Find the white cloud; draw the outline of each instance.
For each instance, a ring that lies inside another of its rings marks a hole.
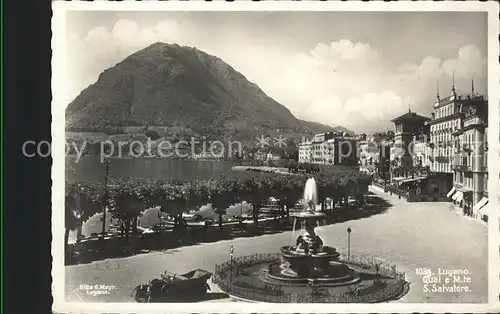
[[[467,79],[484,77],[486,74],[487,65],[486,58],[482,53],[477,46],[473,45],[468,45],[459,49],[457,58],[444,61],[442,65],[443,70],[448,76],[452,76],[454,72],[454,74],[456,79]]]
[[[376,131],[378,129],[386,129],[389,125],[388,120],[400,114],[406,110],[407,106],[402,98],[390,91],[382,91],[378,93],[367,93],[357,97],[349,98],[343,101],[336,97],[332,96],[315,100],[309,105],[310,110],[300,114],[303,118],[331,125],[341,125],[362,132]]]
[[[476,79],[476,89],[485,92],[486,82],[486,60],[479,48],[473,45],[464,46],[457,51],[455,58],[444,60],[436,56],[423,57],[421,62],[393,65],[393,70],[386,65],[391,62],[380,51],[368,44],[342,39],[328,43],[319,43],[304,51],[293,50],[285,46],[260,44],[230,30],[224,34],[208,38],[189,25],[185,25],[173,20],[163,20],[150,27],[141,27],[135,20],[121,19],[110,29],[103,27],[94,28],[81,38],[72,37],[68,57],[70,70],[83,74],[70,88],[69,94],[73,97],[85,87],[96,80],[100,72],[122,60],[126,56],[157,41],[193,46],[221,58],[258,85],[270,96],[288,107],[297,117],[332,125],[340,125],[363,132],[387,128],[391,119],[407,110],[409,100],[413,111],[429,114],[436,91],[436,81],[440,82],[442,94],[447,94],[447,84],[451,89],[451,75],[455,72],[456,88],[469,90],[471,78]]]
[[[418,78],[437,78],[443,74],[441,67],[441,63],[442,63],[441,59],[433,56],[428,56],[422,60],[420,64],[416,65],[417,64],[408,63],[401,65],[398,69],[400,74],[411,77]]]
[[[310,54],[318,64],[325,65],[343,65],[342,63],[347,61],[352,63],[359,62],[375,61],[379,56],[377,51],[373,49],[370,45],[362,43],[354,43],[346,39],[342,39],[338,41],[330,43],[329,45],[322,43],[317,44],[315,48],[310,51]]]
[[[469,93],[471,89],[471,81],[474,80],[476,92],[486,93],[487,80],[486,73],[486,57],[476,45],[467,45],[460,48],[456,53],[456,58],[447,59],[443,60],[435,56],[427,56],[418,64],[407,63],[398,67],[397,74],[390,78],[389,82],[398,92],[401,97],[405,95],[411,99],[412,108],[420,111],[426,113],[431,110],[430,104],[435,98],[439,88],[440,97],[450,95],[453,84],[459,94]]]

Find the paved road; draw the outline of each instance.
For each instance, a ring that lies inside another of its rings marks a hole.
[[[366,254],[388,260],[398,265],[399,269],[406,272],[407,278],[411,283],[409,293],[397,302],[468,302],[487,302],[487,228],[485,224],[458,215],[449,209],[449,203],[409,203],[386,194],[375,188],[370,189],[394,205],[384,213],[365,218],[317,228],[317,233],[323,238],[325,245],[335,246],[339,252],[347,251],[346,231],[347,227],[352,227],[351,242],[351,250],[353,254]],[[197,268],[213,270],[215,264],[229,259],[229,245],[234,245],[236,255],[246,255],[257,253],[276,252],[280,246],[293,243],[294,235],[290,232],[252,238],[243,238],[176,249],[163,252],[140,255],[124,258],[66,267],[66,294],[69,301],[77,301],[98,302],[102,301],[125,302],[134,302],[130,295],[134,286],[156,277],[165,270],[181,273]],[[470,292],[455,293],[451,292],[434,293],[424,292],[424,284],[420,276],[416,275],[415,268],[429,268],[434,272],[443,269],[466,269],[471,275]],[[107,295],[90,296],[78,287],[83,284],[117,286]]]

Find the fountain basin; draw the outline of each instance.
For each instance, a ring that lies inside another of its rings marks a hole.
[[[277,262],[273,263],[270,263],[265,271],[259,276],[260,280],[269,284],[274,284],[292,286],[306,286],[313,280],[317,285],[330,287],[343,286],[359,283],[361,279],[358,273],[348,268],[346,269],[343,264],[332,265],[331,273],[336,273],[336,275],[329,274],[331,275],[329,277],[327,273],[324,277],[313,277],[315,278],[298,276],[292,271],[282,268],[281,262]]]
[[[332,279],[295,277],[292,273],[283,272],[281,253],[259,254],[237,257],[220,265],[216,265],[213,280],[222,291],[227,292],[230,296],[241,300],[267,302],[290,303],[362,303],[385,302],[400,298],[408,291],[409,286],[404,277],[404,273],[397,272],[395,265],[383,264],[377,270],[372,264],[374,258],[354,256],[352,260],[347,261],[343,255],[338,261],[334,261],[330,264],[335,268],[340,264],[344,264],[353,271],[351,280],[339,277]]]
[[[337,262],[340,254],[334,248],[327,246],[323,246],[321,252],[313,254],[305,254],[301,251],[297,251],[291,246],[285,246],[281,248],[281,262],[270,264],[264,277],[279,282],[291,284],[304,284],[313,279],[322,284],[332,285],[351,284],[358,281],[357,273],[343,263]]]
[[[338,260],[340,254],[332,247],[323,246],[321,252],[315,253],[308,255],[301,251],[295,251],[291,246],[285,246],[281,248],[281,254],[284,261],[289,263],[289,268],[300,276],[312,278],[321,277],[325,275],[327,270],[330,266],[330,262]]]

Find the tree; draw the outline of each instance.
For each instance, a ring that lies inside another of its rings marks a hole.
[[[330,180],[332,179],[333,175],[325,173],[326,172],[318,172],[314,177],[316,182],[317,188],[317,200],[318,202],[321,206],[321,210],[324,211],[325,207],[325,203],[328,191],[329,183]]]
[[[302,198],[303,190],[305,183],[305,176],[291,176],[281,175],[276,177],[272,180],[273,186],[271,189],[273,196],[278,199],[278,203],[280,207],[282,212],[282,216],[284,216],[284,209],[286,206],[286,216],[289,217],[289,210],[294,207],[297,202]]]
[[[297,160],[293,159],[289,159],[286,166],[288,168],[289,172],[297,172],[297,168],[298,169],[300,164],[298,164]]]
[[[258,218],[260,209],[269,199],[272,195],[272,184],[271,179],[267,176],[261,176],[244,180],[241,185],[241,199],[252,205],[252,210],[253,220],[256,226],[258,223]]]
[[[177,231],[182,221],[182,213],[186,211],[189,206],[195,201],[189,198],[193,198],[193,186],[185,182],[179,181],[178,180],[166,181],[158,180],[150,184],[147,203],[150,206],[159,206],[161,212],[165,212],[174,217],[174,229]]]
[[[202,206],[207,204],[209,201],[209,195],[208,182],[196,180],[197,181],[188,181],[184,186],[184,191],[186,202],[186,209],[198,209]]]
[[[137,220],[142,214],[142,213],[147,207],[148,200],[147,199],[150,194],[150,184],[147,182],[141,181],[134,179],[121,179],[116,185],[108,186],[109,205],[112,216],[120,221],[122,236],[128,238],[131,227],[134,234],[136,232]]]
[[[341,176],[342,178],[342,173],[334,173],[336,174],[324,175],[323,180],[319,182],[325,185],[322,192],[324,197],[323,201],[326,201],[326,198],[329,198],[333,200],[334,204],[342,197],[342,190],[340,186],[341,185],[340,180]],[[326,207],[324,206],[326,205],[322,204],[322,208]]]
[[[239,182],[234,178],[228,178],[224,176],[220,176],[209,181],[208,184],[208,199],[211,204],[213,209],[218,215],[219,230],[222,230],[222,217],[226,212],[229,207],[239,202],[240,201],[239,192]]]
[[[155,141],[160,138],[162,137],[154,130],[148,130],[150,129],[146,130],[144,134],[153,141]]]
[[[65,194],[65,233],[64,244],[67,251],[69,236],[69,232],[78,228],[87,220],[95,214],[101,211],[103,207],[104,188],[98,183],[70,183],[66,181]]]

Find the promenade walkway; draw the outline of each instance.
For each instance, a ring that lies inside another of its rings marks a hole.
[[[351,228],[351,250],[353,254],[360,255],[365,254],[388,260],[398,265],[401,271],[405,271],[411,284],[409,293],[397,302],[487,302],[487,227],[454,214],[449,208],[448,202],[409,203],[370,187],[371,191],[394,205],[385,212],[362,219],[353,220],[317,228],[317,232],[322,238],[325,244],[335,247],[341,252],[347,252],[347,227]],[[258,253],[270,253],[278,251],[280,246],[291,244],[298,235],[291,232],[284,232],[250,238],[241,238],[180,248],[163,252],[138,255],[126,258],[103,261],[83,265],[67,266],[65,270],[66,279],[66,295],[69,301],[102,302],[136,302],[129,296],[135,286],[159,276],[164,270],[181,273],[197,268],[201,268],[212,271],[215,265],[229,259],[229,246],[233,245],[237,256]],[[469,286],[472,292],[452,293],[426,293],[420,276],[415,273],[415,268],[446,269],[467,269],[473,279]],[[89,296],[77,288],[82,284],[94,285],[99,284],[117,286],[109,295]],[[207,296],[217,299],[223,298],[222,294],[214,293]]]

